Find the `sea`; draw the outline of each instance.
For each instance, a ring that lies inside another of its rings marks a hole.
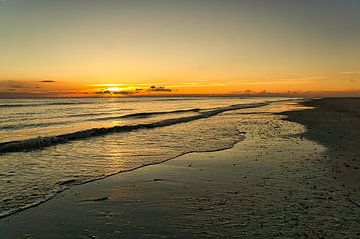
[[[242,118],[247,114],[272,114],[287,104],[291,104],[296,99],[280,97],[124,97],[122,98],[65,98],[43,99],[0,99],[0,217],[4,217],[24,209],[34,206],[51,198],[60,192],[70,187],[149,165],[163,162],[191,152],[203,152],[220,150],[230,148],[247,136],[241,126]]]

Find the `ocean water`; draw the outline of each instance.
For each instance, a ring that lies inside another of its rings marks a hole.
[[[75,184],[79,184],[98,179],[117,173],[134,169],[146,165],[159,163],[189,152],[198,152],[219,150],[229,148],[247,136],[241,129],[241,120],[248,114],[269,114],[280,111],[294,99],[284,98],[243,98],[217,97],[153,98],[92,98],[70,99],[0,99],[0,217],[37,204],[50,198],[59,192]]]

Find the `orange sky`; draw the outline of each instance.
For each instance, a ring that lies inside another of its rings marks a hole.
[[[360,2],[355,0],[333,1],[320,0],[315,2],[291,1],[238,1],[226,0],[188,1],[162,0],[146,1],[104,1],[82,0],[76,1],[15,0],[0,2],[0,97],[116,96],[174,94],[258,94],[262,92],[298,95],[360,95],[360,27]]]

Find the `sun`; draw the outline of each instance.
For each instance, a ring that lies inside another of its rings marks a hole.
[[[110,92],[120,92],[121,90],[121,88],[117,87],[111,87],[106,89]]]

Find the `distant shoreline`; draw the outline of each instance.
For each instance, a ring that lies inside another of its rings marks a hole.
[[[119,96],[78,96],[80,97],[71,96],[67,97],[55,96],[43,97],[45,96],[33,97],[2,97],[0,94],[0,99],[69,99],[94,98],[98,99],[99,98],[110,99],[133,98],[177,98],[175,97],[182,98],[206,98],[211,97],[218,98],[216,97],[227,98],[233,98],[231,97],[240,98],[244,97],[263,98],[281,97],[296,98],[303,98],[303,96],[293,96],[285,94],[272,94],[258,95],[250,94],[246,95],[240,94],[205,94],[193,94],[195,95],[187,94],[183,94],[179,95],[141,95]],[[354,96],[349,96],[352,97]],[[308,97],[311,98],[313,97]]]

